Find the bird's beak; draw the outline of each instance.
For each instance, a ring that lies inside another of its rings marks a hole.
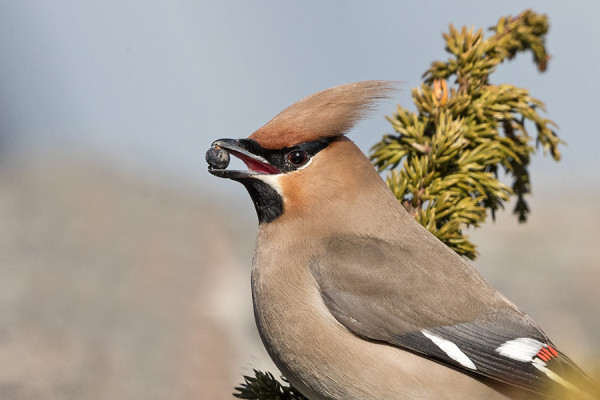
[[[279,169],[272,165],[263,157],[252,153],[243,145],[243,140],[229,139],[220,139],[213,142],[211,147],[221,149],[243,161],[249,169],[247,171],[237,170],[226,170],[227,166],[224,168],[216,168],[209,165],[209,172],[218,177],[236,180],[250,177],[259,174],[278,174],[282,173]]]

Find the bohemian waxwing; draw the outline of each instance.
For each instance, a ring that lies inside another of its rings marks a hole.
[[[246,139],[222,139],[215,141],[206,156],[212,175],[235,180],[245,185],[257,210],[259,225],[251,279],[256,322],[266,349],[285,377],[309,399],[531,399],[554,398],[600,398],[598,386],[548,339],[534,321],[487,283],[471,266],[414,220],[393,195],[367,158],[344,134],[370,109],[376,100],[388,97],[395,85],[384,81],[366,81],[335,87],[310,96],[287,108]],[[227,170],[230,153],[245,162],[248,171]]]

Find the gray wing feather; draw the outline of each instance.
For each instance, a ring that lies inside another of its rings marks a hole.
[[[326,305],[336,319],[357,335],[372,340],[385,342],[420,354],[453,367],[541,393],[550,385],[557,385],[545,374],[541,373],[530,363],[520,362],[500,355],[496,350],[501,344],[513,339],[527,337],[552,346],[550,341],[534,322],[483,280],[465,261],[435,239],[424,235],[422,242],[405,244],[391,243],[384,240],[370,237],[340,236],[330,238],[324,245],[323,251],[312,260],[311,269]],[[454,343],[476,364],[476,369],[468,368],[451,358],[423,334],[423,330]],[[552,362],[551,367],[557,371],[567,370],[577,374],[585,381],[590,379],[561,352]]]
[[[410,246],[387,242],[381,239],[368,237],[338,236],[328,239],[322,253],[315,257],[311,265],[311,270],[320,288],[323,298],[331,312],[352,331],[363,336],[379,340],[391,340],[394,336],[439,326],[453,325],[478,319],[493,318],[495,314],[502,311],[524,315],[488,284],[462,259],[436,239]]]

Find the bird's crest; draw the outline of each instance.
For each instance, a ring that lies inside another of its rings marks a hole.
[[[391,93],[396,89],[396,82],[377,80],[370,80],[337,86],[311,95],[300,100],[282,111],[266,124],[248,137],[257,141],[262,147],[274,149],[287,147],[306,142],[334,136],[340,136],[346,133],[375,106],[376,101],[390,97]]]

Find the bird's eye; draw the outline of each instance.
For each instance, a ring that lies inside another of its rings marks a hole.
[[[286,160],[291,164],[294,166],[298,167],[303,165],[307,163],[309,159],[309,155],[305,152],[303,151],[298,150],[290,152],[286,156]]]

